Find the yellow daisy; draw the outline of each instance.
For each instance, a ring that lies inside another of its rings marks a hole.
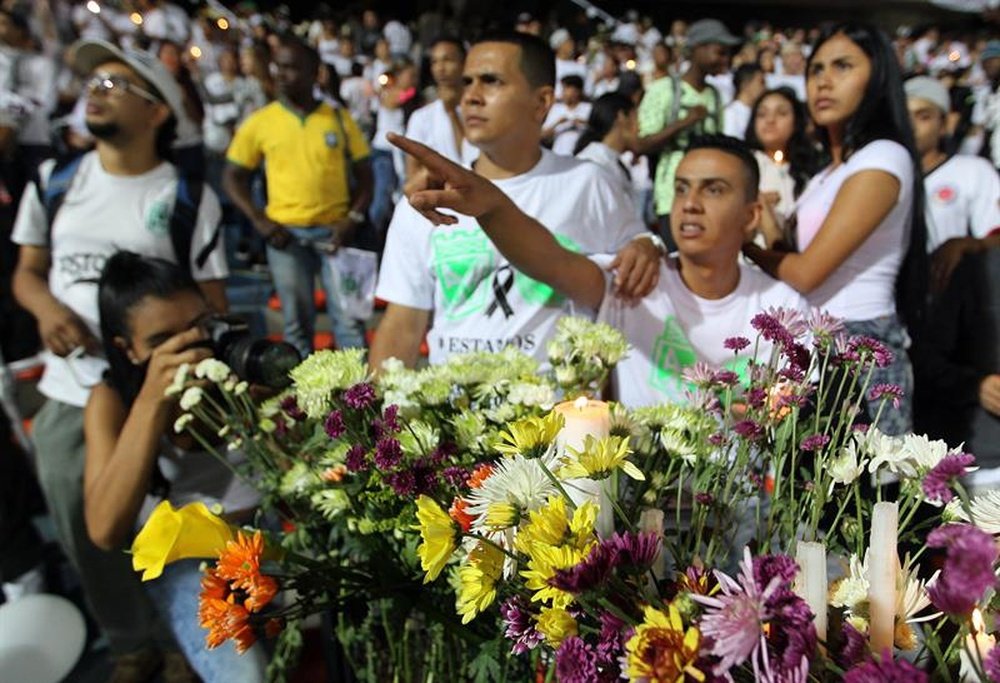
[[[564,479],[588,478],[598,480],[607,478],[617,469],[621,469],[627,476],[640,481],[645,480],[644,474],[633,464],[627,460],[630,450],[627,438],[612,436],[599,440],[587,435],[582,451],[570,449],[558,474]]]
[[[634,634],[626,644],[627,666],[626,673],[630,680],[637,679],[662,682],[684,681],[689,678],[698,681],[705,681],[705,674],[696,667],[701,636],[700,632],[693,626],[685,630],[682,618],[676,607],[669,605],[667,613],[650,606],[645,607],[643,623],[637,626]]]
[[[456,548],[457,529],[455,524],[445,511],[432,499],[425,495],[420,495],[416,501],[420,533],[422,542],[417,551],[421,561],[421,566],[426,573],[424,584],[435,580],[450,558]]]
[[[492,603],[496,596],[496,584],[502,573],[504,562],[504,555],[500,550],[490,544],[480,543],[469,554],[466,562],[458,569],[459,587],[457,601],[457,613],[463,616],[462,623],[467,624]]]
[[[553,411],[544,417],[526,417],[509,424],[507,430],[500,434],[498,443],[493,446],[498,451],[509,457],[519,454],[529,458],[541,457],[551,447],[563,426],[564,420],[562,415]]]
[[[563,608],[542,608],[538,617],[536,625],[537,630],[545,637],[547,644],[554,649],[558,648],[565,639],[578,634],[577,621]]]
[[[589,553],[590,548],[585,552],[566,546],[559,547],[539,544],[534,547],[527,564],[527,569],[521,572],[521,576],[525,579],[525,586],[529,589],[534,591],[531,601],[548,603],[555,607],[565,608],[573,601],[573,596],[549,584],[549,580],[554,577],[557,570],[572,568],[583,560]]]

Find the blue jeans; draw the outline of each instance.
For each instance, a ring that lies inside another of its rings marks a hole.
[[[329,230],[321,227],[287,227],[295,238],[281,250],[267,246],[268,261],[275,287],[281,302],[284,321],[284,339],[295,346],[303,357],[312,353],[316,314],[313,289],[315,280],[319,274],[326,295],[327,309],[338,348],[364,347],[364,321],[349,319],[341,312],[337,295],[338,281],[325,256],[314,247],[307,244],[310,240],[329,240]]]
[[[893,362],[884,368],[874,368],[869,388],[880,383],[895,384],[903,390],[903,396],[897,409],[888,401],[881,413],[877,427],[883,433],[894,436],[902,435],[911,432],[913,428],[912,412],[914,381],[912,368],[908,354],[909,338],[905,327],[896,314],[863,321],[845,321],[845,328],[849,334],[872,337],[882,342],[893,354]],[[881,400],[872,401],[865,397],[869,419],[873,419],[878,412]]]
[[[392,152],[372,148],[370,157],[373,176],[373,196],[368,211],[369,218],[378,235],[385,234],[394,209],[393,194],[397,188],[398,182],[396,174]]]
[[[166,566],[161,577],[143,584],[152,600],[170,626],[181,649],[190,664],[204,683],[261,683],[265,680],[266,656],[260,643],[256,644],[243,654],[237,654],[233,642],[227,642],[213,650],[207,650],[205,643],[206,630],[201,628],[198,617],[198,604],[202,574],[199,568],[200,560],[193,559],[175,562]]]

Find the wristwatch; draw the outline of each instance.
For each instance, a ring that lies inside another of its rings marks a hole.
[[[366,218],[364,213],[353,209],[348,212],[347,217],[350,221],[356,225],[359,225],[365,222]]]

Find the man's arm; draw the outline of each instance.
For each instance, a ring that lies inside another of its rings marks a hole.
[[[251,187],[252,170],[231,162],[227,162],[223,175],[223,186],[230,199],[243,214],[248,218],[255,229],[275,248],[282,248],[290,241],[291,236],[284,227],[267,217],[264,211],[255,206],[252,198]]]
[[[225,288],[225,281],[220,279],[213,280],[201,281],[197,283],[200,291],[207,301],[212,310],[217,313],[226,313],[228,310],[228,305]]]
[[[637,154],[649,154],[659,152],[675,137],[681,132],[694,125],[708,116],[708,111],[704,106],[698,105],[691,109],[687,115],[683,118],[668,124],[658,132],[640,137],[636,140],[633,151]]]
[[[431,312],[398,304],[390,303],[382,317],[369,352],[369,365],[376,374],[385,360],[394,357],[402,361],[406,367],[414,368],[418,359],[420,346],[429,324]]]
[[[551,233],[537,221],[524,213],[498,188],[488,180],[446,159],[424,145],[391,133],[389,140],[415,158],[435,174],[444,179],[444,188],[440,190],[426,190],[415,193],[410,197],[410,203],[420,213],[437,225],[454,223],[456,218],[439,213],[438,209],[445,208],[474,217],[499,250],[519,271],[532,278],[546,283],[578,304],[594,309],[599,308],[605,291],[605,278],[600,268],[586,257],[563,248]]]
[[[48,286],[48,273],[51,266],[50,250],[45,247],[24,245],[20,248],[18,265],[13,276],[13,292],[18,303],[35,317],[38,322],[40,335],[45,346],[56,355],[64,356],[77,347],[82,346],[92,350],[99,348],[98,340],[92,335],[84,322],[70,309],[53,296]]]

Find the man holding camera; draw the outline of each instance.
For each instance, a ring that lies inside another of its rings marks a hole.
[[[305,356],[312,352],[315,321],[313,290],[316,275],[321,275],[334,334],[339,348],[364,346],[364,322],[347,318],[338,304],[336,274],[322,252],[332,252],[347,242],[365,221],[365,214],[373,192],[368,143],[347,110],[318,101],[313,94],[320,64],[317,52],[293,38],[279,48],[274,59],[280,99],[253,113],[236,132],[228,151],[223,184],[233,203],[248,217],[256,229],[267,241],[268,262],[283,311],[285,339]],[[252,172],[264,162],[267,166],[268,205],[264,211],[254,204],[250,189]],[[351,175],[357,183],[353,195],[350,188]]]
[[[213,308],[225,311],[224,279],[227,275],[223,244],[218,233],[220,202],[208,187],[184,177],[168,160],[177,121],[185,116],[180,88],[155,57],[95,40],[74,45],[74,68],[86,77],[86,124],[96,140],[96,149],[72,161],[46,161],[23,195],[12,238],[20,247],[20,260],[14,279],[15,297],[37,320],[45,348],[45,374],[38,387],[48,400],[33,421],[39,479],[62,547],[77,569],[94,616],[106,634],[118,665],[112,681],[142,681],[158,668],[160,656],[152,647],[154,613],[125,554],[100,550],[89,539],[83,518],[82,481],[84,459],[83,410],[92,387],[100,382],[107,364],[101,356],[96,282],[109,255],[123,248],[181,263],[191,272]]]

